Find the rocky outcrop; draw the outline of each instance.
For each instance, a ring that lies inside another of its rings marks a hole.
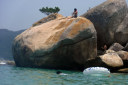
[[[97,38],[95,29],[93,25],[88,19],[80,17],[76,18],[58,18],[42,24],[37,26],[32,27],[25,31],[21,34],[16,37],[13,43],[13,47],[12,45],[14,59],[17,66],[34,67],[46,68],[63,69],[83,69],[84,66],[87,61],[96,57],[97,55]]]
[[[126,44],[128,40],[127,31],[128,33],[127,26],[127,20],[128,20],[126,16],[128,8],[127,9],[127,4],[125,0],[108,0],[102,4],[91,9],[86,13],[82,15],[81,16],[86,18],[93,22],[94,25],[96,29],[97,33],[97,37],[98,49],[99,49],[106,44],[108,46],[112,45],[115,42],[117,42],[121,44]]]
[[[127,24],[128,16],[128,10],[127,5],[125,0],[108,0],[102,4],[91,9],[80,17],[76,18],[64,17],[62,15],[56,14],[49,15],[49,16],[44,18],[33,24],[33,26],[25,31],[21,34],[16,37],[14,41],[12,46],[14,59],[17,66],[32,67],[48,68],[59,69],[83,70],[84,68],[97,66],[109,68],[110,70],[115,72],[122,68],[127,68],[128,66],[128,51],[128,43],[128,30],[128,22]],[[97,55],[97,45],[98,47],[98,58]],[[123,46],[126,44],[125,48]],[[98,36],[98,40],[97,42],[97,38]],[[109,48],[108,50],[106,49]]]
[[[114,43],[113,45],[109,47],[109,50],[113,50],[117,52],[117,51],[121,51],[124,47],[118,43]]]
[[[94,59],[87,61],[86,66],[85,64],[85,68],[92,67],[104,67],[108,68],[111,72],[117,72],[117,71],[125,66],[124,64],[126,64],[122,59],[116,52],[111,50],[112,51],[110,51],[107,53],[99,56]]]
[[[108,49],[110,50],[106,50],[105,54],[99,56],[94,59],[89,61],[86,63],[86,67],[84,68],[91,67],[97,67],[97,66],[101,67],[105,67],[110,69],[112,73],[113,72],[125,72],[128,70],[124,71],[126,70],[123,71],[118,69],[121,69],[128,68],[128,52],[124,51],[120,50],[122,51],[116,51],[112,50]]]

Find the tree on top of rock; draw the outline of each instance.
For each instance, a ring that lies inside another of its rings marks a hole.
[[[59,7],[50,8],[46,7],[47,8],[44,7],[40,9],[39,10],[39,11],[47,15],[50,15],[52,13],[57,13],[61,10],[60,9]]]

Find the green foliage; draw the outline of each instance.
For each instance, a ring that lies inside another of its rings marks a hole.
[[[44,7],[40,9],[39,10],[39,11],[47,15],[50,15],[52,13],[57,13],[61,10],[60,9],[59,7],[51,8],[45,7],[47,8]]]

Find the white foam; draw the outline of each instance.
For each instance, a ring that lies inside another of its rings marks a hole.
[[[7,63],[5,62],[0,62],[1,65],[2,63],[2,65]]]

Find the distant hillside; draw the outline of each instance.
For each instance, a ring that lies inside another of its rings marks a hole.
[[[12,54],[11,49],[12,43],[15,37],[19,34],[25,30],[16,31],[12,31],[5,29],[0,29],[0,59],[7,59],[12,60],[13,58],[12,59]]]

